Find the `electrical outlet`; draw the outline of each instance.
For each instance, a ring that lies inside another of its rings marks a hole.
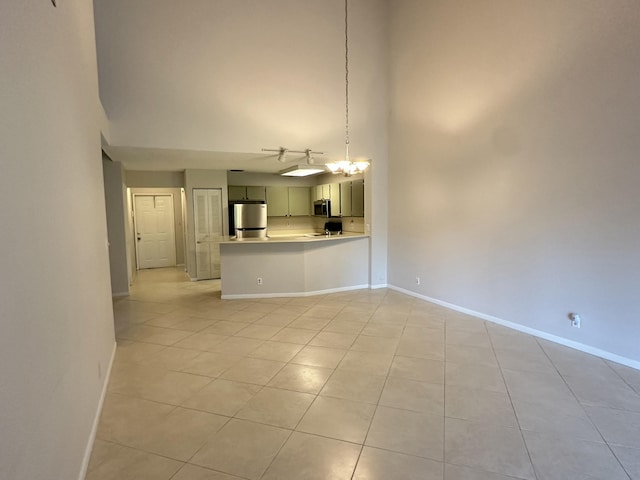
[[[581,318],[579,314],[574,313],[570,313],[568,316],[569,320],[570,319],[572,327],[580,328],[581,326]]]
[[[263,283],[263,278],[261,277],[257,277],[257,285],[262,285]]]
[[[419,276],[417,276],[416,279],[416,285],[420,285],[421,284],[421,280]]]

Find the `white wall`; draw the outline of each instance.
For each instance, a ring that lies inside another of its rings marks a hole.
[[[633,1],[567,0],[560,2],[493,0],[488,2],[399,0],[393,3],[391,25],[391,102],[389,192],[389,272],[391,284],[446,302],[546,332],[640,362],[638,287],[640,228],[640,175],[638,121],[640,114],[638,83],[640,76],[640,3]],[[579,312],[583,318],[582,329],[569,327],[568,312]],[[416,275],[422,278],[421,286],[414,285]]]
[[[0,3],[0,160],[3,169],[0,178],[0,246],[0,262],[4,276],[0,293],[0,478],[17,480],[79,479],[114,344],[100,141],[100,123],[92,6],[91,0],[64,0],[55,9],[50,2],[5,0]]]
[[[107,217],[111,287],[112,295],[117,296],[129,295],[129,278],[127,266],[127,245],[125,216],[127,212],[125,187],[123,179],[123,171],[121,163],[112,161],[103,154],[103,169],[106,213]]]

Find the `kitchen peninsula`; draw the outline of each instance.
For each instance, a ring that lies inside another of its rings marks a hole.
[[[332,235],[302,234],[270,237],[266,239],[244,240],[229,239],[220,243],[220,252],[222,280],[222,299],[304,296],[363,288],[369,287],[369,234],[345,233],[340,235]]]

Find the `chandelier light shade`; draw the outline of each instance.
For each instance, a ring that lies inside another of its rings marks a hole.
[[[355,162],[351,161],[349,154],[349,59],[348,36],[348,0],[345,0],[345,89],[345,159],[340,161],[326,164],[326,166],[333,174],[341,174],[345,176],[350,176],[357,173],[362,173],[369,165],[369,161],[359,161]]]

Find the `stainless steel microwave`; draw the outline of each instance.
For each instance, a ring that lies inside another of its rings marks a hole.
[[[324,199],[322,200],[318,200],[314,201],[313,210],[313,215],[323,217],[331,217],[331,201]]]

